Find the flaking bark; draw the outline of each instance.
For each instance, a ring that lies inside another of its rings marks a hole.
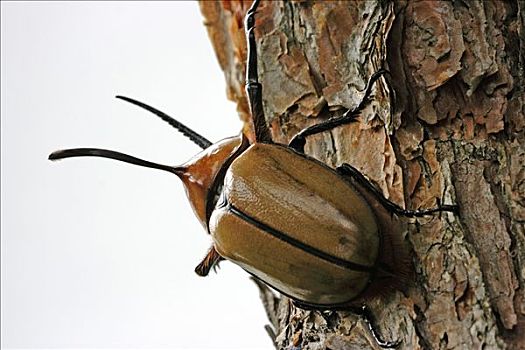
[[[276,142],[286,143],[302,128],[343,112],[359,104],[368,77],[383,66],[391,72],[390,86],[383,80],[374,91],[373,101],[363,113],[360,121],[310,138],[305,152],[334,167],[346,161],[355,166],[381,189],[387,198],[405,207],[413,209],[433,207],[440,201],[460,204],[460,216],[445,213],[408,222],[403,238],[410,248],[415,274],[413,283],[404,291],[392,291],[370,302],[384,339],[402,340],[399,349],[525,349],[525,192],[524,31],[525,1],[368,1],[324,1],[262,2],[255,18],[259,57],[259,78],[262,84],[266,118]],[[287,298],[277,297],[260,284],[262,299],[269,316],[269,329],[279,349],[377,349],[362,320],[347,312],[306,311],[294,307]],[[236,102],[242,119],[246,121],[249,115],[244,89],[246,47],[242,19],[251,1],[202,1],[201,8],[212,43],[226,78],[228,98]]]

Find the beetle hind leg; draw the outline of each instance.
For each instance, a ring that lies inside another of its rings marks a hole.
[[[376,342],[380,347],[389,349],[393,348],[397,348],[401,343],[399,340],[395,342],[387,341],[383,340],[379,333],[376,330],[376,325],[375,318],[369,308],[365,305],[358,307],[352,307],[348,309],[361,317],[367,326],[372,336]]]
[[[384,69],[380,69],[371,76],[368,80],[363,98],[357,107],[350,109],[341,116],[328,119],[324,122],[305,128],[293,137],[288,146],[300,153],[304,153],[304,148],[306,141],[306,137],[336,128],[336,127],[356,121],[356,118],[364,108],[369,101],[370,95],[374,84],[380,77],[390,73]]]
[[[362,318],[366,325],[371,335],[379,346],[383,348],[389,349],[399,347],[400,341],[393,342],[384,340],[377,330],[377,326],[375,320],[375,318],[370,310],[366,305],[358,306],[342,306],[334,309],[330,308],[325,309],[313,306],[303,302],[296,300],[291,299],[294,306],[305,310],[315,310],[321,312],[322,317],[325,317],[322,310],[333,310],[331,311],[342,310],[349,311],[358,316]]]
[[[381,191],[374,186],[355,168],[348,164],[344,163],[336,169],[339,174],[350,177],[375,196],[380,203],[389,211],[398,215],[408,217],[420,217],[435,213],[444,211],[451,212],[458,214],[460,208],[456,205],[440,205],[436,208],[420,210],[409,210],[401,208],[400,206],[385,198]]]
[[[220,261],[225,260],[218,253],[213,245],[212,246],[204,258],[197,266],[195,269],[195,273],[200,276],[203,277],[207,276],[211,270],[217,268]]]

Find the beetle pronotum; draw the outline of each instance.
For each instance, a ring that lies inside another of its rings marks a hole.
[[[349,308],[362,315],[369,325],[372,333],[382,347],[393,347],[397,343],[382,341],[374,330],[368,310],[358,306],[375,280],[396,276],[395,272],[385,259],[385,251],[392,248],[384,242],[390,240],[378,213],[378,203],[383,209],[402,216],[422,216],[441,211],[455,211],[457,206],[445,205],[433,209],[414,211],[404,209],[389,201],[357,170],[348,164],[342,164],[335,170],[304,154],[304,147],[307,137],[352,122],[367,104],[374,83],[386,73],[382,69],[370,77],[361,104],[342,115],[304,129],[294,136],[287,146],[274,143],[265,120],[262,103],[262,87],[258,80],[256,45],[254,30],[255,14],[260,0],[255,0],[246,15],[245,27],[248,44],[246,88],[256,140],[251,144],[243,134],[214,143],[158,110],[134,99],[121,96],[116,97],[151,111],[174,127],[204,150],[182,166],[171,166],[154,163],[110,150],[90,148],[81,148],[56,151],[48,157],[52,160],[84,156],[98,156],[171,172],[178,176],[185,185],[189,200],[197,217],[213,240],[210,250],[194,271],[201,276],[206,276],[219,261],[226,259],[239,265],[255,277],[292,299],[298,307],[329,309]]]

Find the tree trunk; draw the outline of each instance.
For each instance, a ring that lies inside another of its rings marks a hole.
[[[448,213],[408,220],[401,235],[409,250],[414,273],[411,283],[404,291],[392,290],[368,302],[377,319],[379,331],[385,339],[401,341],[399,349],[525,349],[525,204],[524,21],[525,1],[380,1],[307,1],[262,2],[256,16],[259,68],[266,117],[276,142],[285,144],[301,129],[354,107],[361,101],[368,78],[383,66],[391,72],[391,79],[381,79],[374,89],[372,100],[358,121],[309,138],[305,152],[333,167],[345,162],[356,167],[381,189],[386,197],[404,207],[412,209],[434,207],[438,201],[461,206],[459,216]],[[261,285],[261,295],[271,323],[269,328],[278,349],[378,349],[362,319],[348,312],[307,311],[294,307],[287,298],[276,296]],[[244,91],[246,43],[243,28],[243,17],[251,1],[202,1],[201,8],[212,43],[226,78],[228,98],[236,102],[242,119],[247,121],[249,115]]]

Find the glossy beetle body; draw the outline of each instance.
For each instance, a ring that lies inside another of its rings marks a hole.
[[[81,156],[105,157],[171,172],[181,179],[195,214],[214,242],[207,255],[194,271],[203,277],[224,258],[239,265],[258,279],[293,299],[299,306],[325,308],[345,308],[359,301],[374,287],[374,281],[397,279],[403,269],[395,265],[395,232],[390,225],[392,213],[405,216],[422,216],[441,211],[457,211],[457,206],[447,205],[432,209],[415,211],[406,210],[389,201],[356,169],[345,163],[334,169],[304,154],[304,147],[307,137],[354,121],[368,101],[374,83],[385,74],[385,69],[374,73],[369,80],[360,104],[342,115],[307,128],[295,135],[287,146],[274,143],[264,117],[262,105],[262,86],[258,81],[254,18],[260,0],[255,0],[246,15],[246,30],[248,45],[246,88],[251,113],[254,136],[251,145],[243,134],[220,141],[214,144],[169,116],[141,102],[122,96],[117,97],[151,111],[177,129],[202,148],[201,152],[181,166],[169,166],[146,161],[114,151],[88,148],[57,151],[50,155],[51,160]],[[382,347],[393,347],[394,343],[380,341],[374,329],[369,327]],[[369,313],[360,312],[366,319]]]
[[[208,224],[217,252],[223,257],[236,263],[258,278],[294,299],[307,304],[326,306],[346,303],[355,298],[364,291],[369,283],[379,253],[380,235],[373,212],[366,202],[352,186],[326,165],[279,145],[254,144],[235,159],[226,172],[221,195],[212,213]]]

